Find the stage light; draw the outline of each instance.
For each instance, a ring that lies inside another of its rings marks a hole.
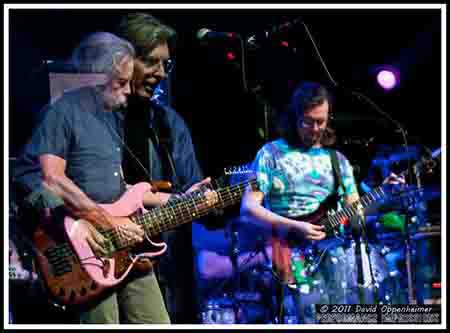
[[[399,71],[393,67],[389,66],[384,66],[377,69],[376,74],[376,79],[379,86],[385,90],[391,90],[399,86],[400,78]]]
[[[280,46],[285,47],[289,47],[289,43],[286,41],[284,40],[280,42]]]
[[[232,61],[236,59],[236,54],[233,52],[230,51],[226,53],[226,58],[228,61]]]

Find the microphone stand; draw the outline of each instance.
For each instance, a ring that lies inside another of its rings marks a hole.
[[[363,267],[361,255],[361,246],[360,235],[354,235],[355,243],[355,263],[357,270],[357,279],[358,293],[359,303],[363,304],[367,303],[365,301],[364,284]]]
[[[239,252],[240,254],[239,243],[239,235],[236,224],[233,220],[230,222],[231,236],[230,234],[231,240],[231,250],[230,257],[232,265],[232,284],[233,286],[232,293],[233,309],[235,314],[236,322],[238,324],[240,319],[238,315],[239,310],[239,306],[238,302],[237,295],[240,289],[240,274],[238,262]]]
[[[369,269],[371,281],[371,284],[373,288],[373,292],[374,302],[377,305],[379,301],[378,296],[378,288],[377,281],[375,281],[375,279],[371,257],[371,250],[369,246],[368,239],[365,222],[363,218],[359,218],[358,221],[361,228],[361,233],[362,239],[364,243],[365,248],[368,260]]]
[[[411,210],[415,208],[417,203],[416,203],[414,198],[410,205],[409,201],[406,210],[407,214],[405,220],[406,220],[405,231],[406,235],[405,240],[405,250],[406,254],[405,256],[407,276],[408,292],[408,300],[409,304],[423,304],[423,296],[422,292],[419,293],[416,286],[416,296],[414,299],[413,286],[412,261],[411,240],[409,228],[410,226],[410,222],[412,219],[410,215]],[[421,173],[420,167],[416,166],[413,169],[414,174],[416,179],[417,187],[419,191],[422,186],[420,177]],[[416,285],[417,283],[417,275],[416,277]]]
[[[369,246],[367,234],[365,224],[362,218],[356,216],[350,220],[352,228],[352,234],[355,241],[355,263],[357,270],[357,281],[359,300],[360,304],[368,304],[364,290],[365,281],[364,276],[364,268],[362,256],[361,251],[361,246],[364,245],[365,251],[368,259],[368,263],[371,282],[368,287],[370,290],[373,286],[373,295],[374,303],[376,304],[379,302],[378,297],[378,287],[374,275],[373,271],[371,257],[370,259],[371,250]]]

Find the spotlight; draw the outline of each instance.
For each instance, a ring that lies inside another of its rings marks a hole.
[[[389,66],[383,66],[385,67],[380,67],[376,72],[376,80],[380,87],[387,91],[391,90],[395,88],[399,85],[400,78],[399,71],[393,67]]]
[[[226,53],[226,58],[228,61],[232,61],[236,59],[236,54],[233,52],[230,51]]]

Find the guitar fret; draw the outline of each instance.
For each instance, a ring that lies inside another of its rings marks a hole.
[[[336,214],[332,214],[334,215],[330,216],[331,218],[332,227],[335,228],[339,225],[338,218],[337,220]]]
[[[339,211],[340,217],[341,217],[340,219],[340,223],[341,225],[343,220],[344,221],[349,218],[348,214],[345,207],[343,209]]]
[[[173,220],[175,220],[176,216],[176,214],[174,206],[176,205],[171,205],[169,206],[170,208],[170,220],[171,218],[170,222],[172,225],[175,221]]]
[[[366,197],[365,199],[365,195],[363,196],[359,199],[359,202],[363,205],[361,206],[366,207],[367,205],[367,203],[365,201]]]
[[[152,236],[157,234],[157,227],[158,227],[157,223],[151,223],[151,221],[157,221],[158,217],[157,216],[157,210],[160,208],[156,208],[148,212],[147,218],[148,218],[146,222],[150,230],[150,233]]]
[[[358,209],[357,207],[358,203],[356,202],[351,205],[353,206],[348,207],[348,209],[350,212],[348,213],[348,217],[349,219],[354,215],[358,213]]]
[[[381,188],[375,188],[374,191],[378,196],[380,200],[383,196],[381,190]],[[379,189],[380,193],[376,191],[378,191]]]
[[[167,210],[161,211],[161,213],[163,217],[162,221],[163,221],[162,227],[164,228],[165,227],[171,223],[171,216],[169,210],[170,209],[165,209]],[[167,208],[168,208],[171,206],[169,205]]]
[[[197,205],[196,204],[195,197],[193,196],[191,196],[191,201],[193,205],[195,212],[194,214],[193,212],[193,217],[197,216],[195,215],[199,216],[200,215],[198,209]]]
[[[248,182],[234,185],[216,190],[218,202],[211,205],[203,192],[197,191],[184,195],[180,200],[172,204],[168,204],[151,210],[143,215],[134,217],[137,222],[143,225],[146,232],[149,236],[153,236],[178,225],[188,222],[205,215],[214,208],[219,207],[226,207],[239,201],[246,186],[256,182],[256,180],[252,180]]]
[[[378,195],[376,191],[377,190],[374,190],[370,192],[372,197],[374,198],[374,202],[378,200],[379,198],[378,199]]]

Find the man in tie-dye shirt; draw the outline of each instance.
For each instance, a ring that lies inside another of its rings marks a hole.
[[[315,242],[324,240],[326,236],[324,226],[302,221],[300,217],[315,212],[328,196],[336,191],[336,180],[334,176],[329,147],[335,143],[334,131],[329,127],[331,104],[331,97],[326,89],[317,83],[304,82],[295,90],[291,100],[290,106],[280,124],[281,138],[266,144],[259,150],[253,165],[259,187],[259,191],[249,191],[245,194],[242,202],[241,213],[256,222],[271,227],[278,235],[295,234],[298,238]],[[330,295],[345,288],[344,263],[338,261],[346,256],[342,246],[334,244],[328,251],[325,259],[321,261],[318,271],[321,275],[313,274],[312,278],[318,281],[325,278],[324,290],[317,297],[313,297],[313,285],[300,285],[298,280],[292,284],[296,292],[291,293],[295,295],[294,302],[301,311],[294,320],[280,318],[281,322],[309,322],[305,313],[307,308],[311,309],[313,304],[324,302],[324,293],[328,295],[327,302],[346,302],[341,296],[331,297]],[[339,165],[343,187],[339,187],[338,193],[342,203],[351,203],[359,199],[352,167],[344,155],[337,151],[337,160]],[[285,301],[285,314],[289,311]],[[300,258],[307,256],[302,253]],[[291,261],[287,265],[291,266]]]

